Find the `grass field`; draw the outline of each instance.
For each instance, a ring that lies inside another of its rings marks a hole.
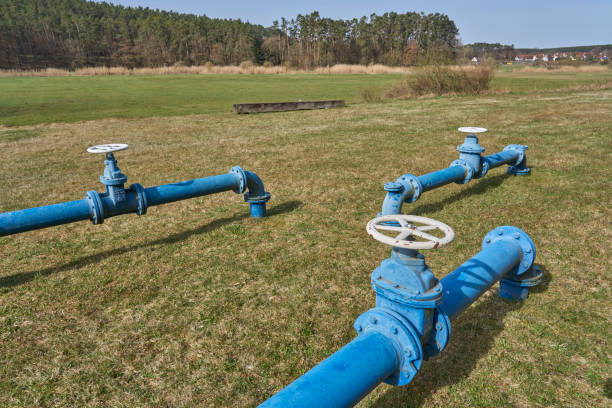
[[[400,78],[400,74],[382,75],[234,75],[207,75],[137,76],[75,77],[14,77],[0,78],[0,89],[4,92],[0,99],[0,125],[28,125],[52,122],[70,122],[106,118],[124,118],[187,115],[193,114],[231,112],[235,103],[268,102],[308,100],[345,99],[349,102],[357,101],[362,88],[368,86],[381,91],[389,87],[392,82]]]
[[[236,164],[259,174],[272,195],[267,219],[249,219],[247,203],[231,192],[154,207],[143,217],[130,215],[114,218],[97,227],[84,222],[0,238],[0,406],[140,406],[145,407],[252,406],[264,400],[354,337],[352,322],[375,304],[369,274],[389,253],[389,248],[368,238],[364,225],[379,212],[384,196],[383,183],[407,172],[421,174],[442,168],[458,157],[455,148],[463,139],[455,129],[463,125],[485,126],[491,130],[480,139],[490,155],[511,143],[529,144],[530,177],[510,177],[500,168],[464,186],[454,184],[425,193],[417,203],[404,205],[405,212],[434,218],[451,225],[458,235],[447,248],[425,252],[428,264],[440,279],[478,251],[484,234],[499,225],[516,225],[531,235],[538,249],[537,262],[545,271],[545,280],[522,305],[501,300],[493,289],[453,322],[451,343],[441,355],[425,363],[414,382],[402,388],[380,385],[361,403],[361,407],[485,407],[612,406],[610,222],[611,216],[612,90],[559,91],[545,84],[562,80],[545,75],[537,85],[539,92],[520,91],[524,78],[509,79],[518,92],[477,97],[444,97],[370,104],[354,103],[343,109],[240,116],[227,112],[227,87],[199,94],[194,85],[211,78],[168,78],[184,84],[171,93],[150,78],[61,78],[89,95],[84,103],[71,91],[57,97],[74,102],[37,109],[58,88],[50,78],[47,89],[36,85],[38,78],[7,78],[0,82],[10,92],[0,95],[1,107],[14,106],[3,122],[15,126],[0,132],[4,160],[0,164],[0,211],[83,198],[86,191],[101,188],[102,159],[84,152],[89,145],[112,141],[130,143],[130,149],[116,155],[129,180],[147,186],[223,173]],[[248,101],[263,95],[290,97],[294,91],[274,85],[279,94],[249,94],[259,79],[219,78],[211,80],[234,84],[233,92]],[[293,79],[310,98],[337,97],[325,77]],[[122,115],[144,117],[29,126],[20,125]],[[353,101],[364,81],[351,76],[341,96]],[[118,90],[132,91],[130,102],[111,103]],[[195,116],[194,101],[214,108]],[[380,86],[393,79],[369,77]],[[278,79],[260,78],[262,88]],[[117,84],[107,93],[100,91],[109,83]],[[162,108],[180,100],[172,112]]]
[[[231,112],[234,103],[335,99],[344,99],[349,103],[361,102],[360,94],[365,87],[381,94],[395,82],[402,78],[403,74],[364,75],[289,74],[285,75],[233,75],[213,74],[207,75],[110,76],[56,77],[0,77],[0,126],[17,126],[56,122],[72,122],[108,118],[124,118],[169,116]],[[498,71],[492,83],[492,90],[520,93],[606,83],[610,85],[612,78],[612,69],[607,72],[510,72]]]

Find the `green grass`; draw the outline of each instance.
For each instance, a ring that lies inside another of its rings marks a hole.
[[[337,99],[344,99],[349,103],[362,102],[362,90],[367,88],[375,100],[396,81],[401,78],[402,74],[368,75],[357,74],[351,75],[298,74],[282,75],[215,75],[110,76],[70,77],[0,77],[0,126],[18,126],[57,122],[71,122],[109,118],[124,118],[169,116],[231,112],[234,103]],[[510,72],[498,71],[491,84],[493,90],[506,90],[517,93],[612,82],[612,70],[602,73]]]
[[[495,76],[490,87],[494,90],[507,90],[516,93],[535,91],[549,91],[558,89],[578,87],[592,85],[602,85],[606,84],[609,88],[612,81],[612,70],[605,72],[557,72],[553,71],[547,72],[524,72],[518,70],[509,72],[498,71]]]
[[[456,128],[463,125],[485,126],[491,130],[479,139],[489,155],[512,143],[528,144],[529,177],[507,177],[503,168],[491,170],[485,178],[462,185],[452,184],[423,194],[420,200],[403,208],[408,213],[435,218],[455,228],[456,240],[442,249],[425,252],[429,266],[440,278],[479,251],[483,236],[498,225],[515,225],[529,233],[537,245],[537,262],[545,271],[545,281],[521,304],[501,300],[492,289],[453,322],[451,343],[441,355],[424,363],[414,382],[400,389],[381,384],[360,404],[364,407],[412,407],[475,406],[480,407],[611,406],[611,276],[610,271],[611,214],[610,155],[612,151],[612,90],[530,92],[472,97],[446,97],[352,105],[343,109],[247,115],[229,113],[39,125],[33,135],[28,127],[0,132],[0,146],[6,159],[0,162],[0,211],[83,198],[87,190],[103,188],[97,179],[104,166],[100,157],[85,153],[86,146],[109,141],[130,143],[130,149],[116,155],[129,180],[147,186],[223,173],[236,164],[259,174],[272,194],[267,219],[250,219],[246,202],[229,192],[151,208],[146,216],[125,215],[96,226],[83,222],[0,238],[0,406],[140,406],[144,407],[255,406],[353,338],[352,321],[375,304],[369,281],[372,270],[389,255],[389,248],[368,238],[364,225],[379,212],[384,196],[383,184],[406,172],[421,174],[443,168],[457,158],[456,146],[463,140]]]
[[[0,125],[12,126],[56,122],[71,122],[107,118],[123,118],[182,115],[227,112],[232,111],[234,103],[269,102],[307,100],[344,99],[350,103],[359,100],[360,91],[366,86],[379,90],[386,89],[399,75],[232,75],[207,75],[124,76],[60,77],[10,77],[0,78]]]

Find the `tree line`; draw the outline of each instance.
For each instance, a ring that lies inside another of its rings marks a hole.
[[[84,0],[0,0],[0,69],[37,69],[53,67],[67,69],[96,66],[150,67],[178,64],[201,65],[209,62],[216,65],[235,65],[247,61],[257,64],[287,65],[302,68],[340,64],[365,64],[408,65],[454,61],[457,51],[457,29],[453,21],[443,14],[403,13],[390,13],[346,20],[335,20],[321,17],[317,11],[290,19],[282,18],[269,27],[231,19],[219,19],[139,7],[133,8]]]

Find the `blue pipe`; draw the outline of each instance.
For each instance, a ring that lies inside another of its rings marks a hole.
[[[144,189],[147,199],[148,205],[152,206],[169,203],[190,198],[227,191],[237,188],[239,181],[236,175],[232,173],[214,176],[187,181],[146,188]]]
[[[500,240],[487,247],[443,278],[440,282],[443,288],[443,297],[440,307],[451,321],[476,300],[507,273],[517,266],[522,257],[520,246],[512,242]]]
[[[505,281],[511,281],[510,288],[534,286],[540,282],[542,274],[534,265],[535,257],[535,246],[528,235],[516,227],[505,226],[497,228],[486,235],[480,252],[463,264],[440,281],[431,278],[431,272],[425,264],[423,256],[416,251],[403,251],[394,248],[391,257],[383,262],[372,274],[372,286],[377,293],[376,307],[362,314],[354,324],[359,335],[345,346],[266,401],[260,407],[349,407],[354,405],[382,381],[394,385],[404,385],[410,382],[420,369],[422,361],[439,353],[449,341],[451,329],[450,322],[501,278],[499,295],[514,300],[522,300],[527,296],[511,296],[519,293],[501,289]],[[423,289],[424,281],[431,282]]]
[[[270,194],[266,192],[262,181],[255,173],[244,171],[240,167],[235,167],[227,174],[145,188],[135,183],[125,190],[122,183],[126,181],[125,175],[121,175],[120,184],[111,179],[101,178],[108,188],[105,193],[90,191],[85,199],[10,212],[0,213],[0,237],[27,231],[91,219],[94,224],[102,223],[106,218],[129,213],[145,214],[148,207],[215,193],[232,190],[240,194],[248,190],[244,200],[250,203],[252,217],[263,217],[266,213],[266,203],[270,198]],[[111,165],[116,166],[116,161],[107,160]]]
[[[465,169],[459,165],[454,165],[444,169],[417,177],[422,186],[422,191],[428,191],[444,185],[463,180],[466,175]]]
[[[394,182],[386,182],[384,188],[388,192],[383,202],[381,215],[400,214],[404,202],[411,203],[419,199],[422,193],[454,182],[460,184],[468,183],[472,178],[480,178],[485,176],[489,169],[498,167],[504,164],[509,164],[508,173],[515,175],[525,175],[530,173],[530,169],[527,167],[525,150],[527,150],[527,146],[521,145],[510,145],[505,147],[503,151],[487,156],[480,156],[484,149],[478,143],[477,136],[469,135],[457,149],[460,153],[460,158],[451,163],[448,168],[440,170],[417,177],[411,174],[404,174]]]
[[[399,360],[397,352],[391,340],[382,334],[373,331],[357,337],[278,393],[263,403],[259,407],[271,408],[310,407],[327,408],[353,406],[398,368]]]
[[[90,207],[86,199],[85,199],[58,204],[51,205],[4,213],[0,213],[0,237],[32,230],[90,219]]]

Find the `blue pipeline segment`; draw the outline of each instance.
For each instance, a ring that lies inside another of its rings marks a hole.
[[[149,207],[153,206],[215,193],[232,190],[238,186],[239,180],[235,174],[229,173],[227,174],[168,184],[144,189]]]
[[[17,211],[4,213],[0,213],[0,236],[4,236],[42,228],[91,219],[90,208],[87,199],[83,199],[64,203],[33,208]]]
[[[516,163],[520,156],[520,152],[515,150],[506,150],[504,151],[487,156],[483,157],[483,160],[489,164],[489,168],[495,168],[505,164],[511,164]]]
[[[369,332],[357,337],[345,346],[300,377],[281,391],[259,406],[267,408],[279,407],[325,408],[353,406],[379,384],[392,374],[397,369],[399,362],[397,352],[391,340],[381,333]]]
[[[455,165],[450,167],[417,177],[423,187],[423,191],[428,191],[444,185],[463,180],[467,176],[464,167]]]
[[[506,274],[516,268],[522,258],[521,247],[510,239],[496,241],[486,247],[473,257],[443,278],[440,282],[443,289],[443,297],[440,307],[451,320],[463,311]]]
[[[255,217],[263,217],[266,213],[266,202],[270,199],[270,194],[266,192],[260,178],[253,173],[244,171],[244,180],[240,172],[231,172],[227,174],[168,184],[144,189],[138,185],[132,185],[129,189],[125,189],[123,199],[118,200],[112,194],[104,193],[88,192],[88,198],[74,201],[4,213],[0,213],[0,236],[10,235],[27,231],[91,219],[96,223],[101,223],[104,219],[123,214],[136,212],[140,215],[146,213],[147,207],[220,192],[232,190],[242,193],[247,187],[249,190],[244,199],[249,202],[251,207],[251,215]]]

